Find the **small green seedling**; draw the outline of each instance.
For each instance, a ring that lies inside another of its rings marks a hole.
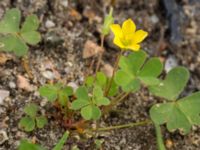
[[[67,106],[67,103],[69,99],[69,96],[73,95],[73,89],[69,86],[64,86],[60,83],[59,83],[52,85],[48,84],[41,87],[40,87],[39,91],[40,95],[47,98],[50,102],[54,102],[55,100],[59,100],[58,101],[61,105],[62,106]]]
[[[53,149],[54,150],[62,150],[63,147],[65,143],[69,136],[69,132],[67,131],[66,131],[56,145]]]
[[[93,87],[93,86],[97,86],[101,88],[102,90],[106,90],[106,86],[107,87],[110,80],[103,72],[97,72],[96,76],[96,80],[94,76],[88,76],[85,80],[85,85],[87,88],[89,92]],[[116,95],[119,91],[119,86],[114,82],[116,81],[113,81],[110,88],[108,95],[108,96],[112,96],[111,97]]]
[[[22,140],[21,139],[20,144],[18,148],[18,150],[46,150],[46,149],[37,144],[34,144],[30,142],[27,140]]]
[[[34,45],[36,45],[41,39],[40,33],[38,32],[37,31],[37,30],[39,26],[39,21],[36,15],[31,15],[26,18],[24,23],[23,23],[21,28],[20,29],[21,13],[18,8],[14,8],[7,11],[6,12],[3,18],[0,23],[0,51],[2,50],[4,51],[13,52],[18,56],[22,56],[26,55],[28,51],[28,47],[27,44]]]
[[[47,120],[45,116],[38,115],[38,109],[39,109],[37,105],[32,103],[27,105],[26,105],[24,109],[24,111],[26,115],[25,117],[22,117],[19,123],[19,126],[24,129],[24,130],[28,132],[33,131],[36,127],[38,128],[42,128],[47,124]]]
[[[79,87],[76,92],[77,99],[76,100],[72,102],[72,109],[75,110],[81,109],[81,114],[84,119],[89,120],[93,119],[95,120],[99,119],[101,115],[101,111],[99,107],[103,105],[109,105],[110,103],[109,99],[103,96],[103,92],[100,86],[96,86],[93,91],[93,95],[91,98],[88,94],[87,88],[83,86],[81,87]]]
[[[18,150],[47,150],[41,146],[37,144],[32,143],[27,140],[21,140],[20,144],[18,148]],[[52,150],[62,150],[65,143],[68,138],[69,134],[69,133],[70,132],[66,131],[56,145]]]
[[[102,145],[104,141],[103,139],[97,139],[93,142],[95,143],[95,147],[97,150],[102,149]]]

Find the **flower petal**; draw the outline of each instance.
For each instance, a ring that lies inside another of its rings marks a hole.
[[[123,37],[122,30],[119,24],[113,24],[111,25],[110,26],[110,27],[112,31],[116,37],[120,37],[121,39],[122,35]]]
[[[147,37],[148,33],[148,32],[141,30],[139,30],[135,32],[134,37],[134,42],[136,43],[140,43],[141,42]]]
[[[125,48],[135,51],[139,51],[140,49],[140,45],[138,44],[133,44],[131,45],[130,45],[127,47]]]
[[[120,37],[115,37],[113,41],[113,43],[123,49],[124,47],[125,49],[125,47],[119,38]]]
[[[134,22],[130,19],[127,19],[127,20],[123,22],[122,29],[124,35],[133,34],[134,34],[135,30],[136,30],[136,26]]]

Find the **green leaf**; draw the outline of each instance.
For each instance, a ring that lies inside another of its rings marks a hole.
[[[95,143],[95,146],[97,149],[101,149],[102,147],[102,143],[105,141],[103,139],[99,140],[101,139],[97,139],[93,142]]]
[[[112,97],[113,96],[114,96],[118,93],[119,87],[116,83],[114,79],[111,85],[111,87],[109,91],[108,96]]]
[[[73,89],[69,86],[67,86],[63,88],[58,91],[58,99],[59,103],[63,106],[66,106],[67,104],[67,102],[69,98],[69,96],[73,95]]]
[[[68,97],[67,93],[64,91],[62,90],[58,92],[58,99],[59,103],[63,106],[66,106],[67,105]]]
[[[20,9],[14,8],[13,9],[7,10],[1,22],[0,23],[0,33],[10,33],[19,32],[19,26],[20,22],[21,14],[19,10]]]
[[[96,106],[92,105],[87,105],[89,106],[84,107],[81,109],[81,113],[82,117],[86,120],[91,120],[92,119],[96,120],[100,118],[101,114],[101,113],[100,109]]]
[[[38,29],[39,25],[39,21],[37,16],[35,15],[31,15],[27,17],[26,18],[26,19],[22,26],[21,31],[22,33],[27,32],[34,31]]]
[[[73,101],[72,103],[72,107],[70,107],[74,110],[77,110],[85,106],[90,104],[90,102],[85,100],[78,100],[80,99]]]
[[[168,100],[176,100],[179,95],[183,90],[185,86],[188,81],[189,77],[189,73],[187,69],[183,67],[177,67],[173,69],[172,69],[167,75],[165,79],[158,85],[157,86],[153,86],[149,87],[150,92],[155,95],[158,96],[166,98]]]
[[[24,109],[24,112],[31,117],[34,118],[36,117],[38,109],[38,106],[35,104],[31,103],[27,105],[26,105]]]
[[[138,75],[138,76],[143,77],[157,77],[161,73],[163,68],[163,64],[161,63],[159,58],[152,58],[148,60],[144,65]]]
[[[22,140],[21,139],[20,144],[18,148],[18,150],[46,150],[46,149],[37,144],[34,144],[26,140]]]
[[[93,85],[94,81],[94,77],[93,76],[89,76],[85,79],[85,83],[87,87],[91,87]]]
[[[57,98],[57,96],[59,88],[58,86],[48,84],[39,88],[39,92],[41,96],[45,97],[51,102],[55,101]]]
[[[103,97],[103,92],[101,88],[102,87],[96,86],[95,86],[93,90],[94,97],[97,98]]]
[[[117,84],[121,86],[125,86],[129,84],[131,81],[135,79],[135,77],[133,75],[122,70],[118,70],[115,74],[114,79],[116,83]]]
[[[187,134],[190,130],[193,124],[194,125],[200,125],[200,100],[200,92],[198,92],[186,97],[181,99],[177,101],[161,104],[157,104],[153,106],[150,110],[150,114],[151,118],[155,123],[160,125],[166,123],[169,131],[173,131],[177,129],[181,130],[185,134]]]
[[[43,128],[47,123],[48,122],[46,117],[44,116],[38,116],[40,117],[36,117],[36,123],[38,128]]]
[[[21,119],[19,123],[19,126],[25,130],[25,131],[29,132],[35,129],[35,120],[30,117],[27,116],[22,118]]]
[[[104,97],[100,98],[96,98],[96,102],[95,100],[97,106],[100,106],[105,105],[105,106],[110,104],[110,100],[108,98]]]
[[[39,21],[36,15],[30,15],[32,16],[28,16],[22,26],[21,32],[20,30],[21,35],[25,41],[29,44],[34,45],[38,43],[41,39],[40,33],[36,31],[38,29],[39,25]]]
[[[148,86],[150,85],[150,86],[154,85],[158,85],[160,82],[160,80],[154,77],[139,77],[139,78],[142,82],[143,83]]]
[[[119,63],[119,67],[125,71],[128,72],[133,73],[131,74],[136,75],[144,63],[146,59],[147,55],[144,51],[140,50],[142,51],[134,52],[130,53],[127,57],[123,56],[120,59]]]
[[[128,92],[135,92],[139,90],[141,85],[140,84],[140,80],[139,79],[135,79],[133,80],[126,85],[127,86],[122,86],[123,91]]]
[[[79,87],[76,91],[76,95],[78,99],[86,100],[90,100],[89,99],[88,93],[86,87],[82,86],[83,87]]]
[[[108,34],[110,30],[110,25],[114,23],[113,13],[113,9],[111,7],[109,14],[107,15],[106,16],[104,20],[103,26],[102,29],[102,33],[104,36]]]
[[[0,50],[7,51],[12,51],[18,56],[22,56],[27,54],[28,49],[27,45],[23,42],[24,41],[17,36],[15,35],[6,35],[8,36],[0,37],[0,42],[2,46],[1,45]]]
[[[98,85],[100,85],[102,87],[106,85],[107,79],[104,73],[102,72],[98,72],[96,78],[97,81],[96,81]]]
[[[68,96],[72,96],[73,94],[73,88],[69,86],[67,86],[63,88],[62,91],[66,93]]]
[[[69,132],[67,130],[63,135],[59,141],[53,149],[54,150],[62,150],[65,143],[69,136]]]
[[[21,35],[24,40],[25,41],[29,44],[31,45],[35,45],[41,41],[41,36],[39,32],[35,31],[30,31],[26,32],[22,32]]]

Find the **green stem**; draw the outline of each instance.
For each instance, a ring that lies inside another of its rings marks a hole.
[[[129,94],[129,92],[125,93],[120,97],[117,99],[113,100],[112,106],[113,105],[114,106],[115,105],[126,98]]]
[[[102,51],[99,55],[97,65],[95,72],[95,77],[96,79],[96,75],[100,67],[101,62],[103,54],[103,53]],[[103,50],[104,44],[104,35],[101,35],[101,47]]]
[[[97,131],[105,131],[117,129],[125,128],[139,126],[147,125],[152,123],[152,121],[151,120],[147,120],[145,121],[137,122],[126,124],[113,126],[100,128],[94,129]]]
[[[114,75],[118,67],[118,64],[121,56],[123,52],[121,49],[117,57],[117,59],[115,63],[113,71],[112,76],[108,84],[108,86],[105,91],[104,95],[107,96],[110,90],[114,77]]]
[[[155,125],[156,133],[157,144],[158,150],[166,150],[165,147],[162,136],[160,125],[154,124]]]

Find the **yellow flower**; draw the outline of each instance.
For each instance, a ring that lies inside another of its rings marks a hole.
[[[122,29],[119,24],[112,24],[110,27],[115,36],[113,41],[115,45],[119,46],[122,49],[129,49],[134,51],[138,51],[140,48],[140,43],[146,38],[148,34],[147,32],[142,30],[137,30],[136,32],[136,26],[134,22],[130,19],[124,21],[122,27]]]

